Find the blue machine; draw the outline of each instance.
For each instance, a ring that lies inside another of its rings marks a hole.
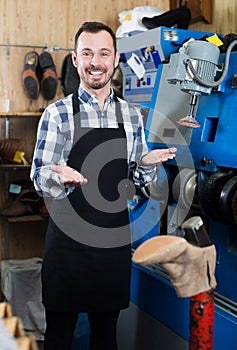
[[[118,44],[121,55],[121,66],[124,76],[124,98],[147,109],[146,134],[148,144],[151,149],[174,146],[178,149],[176,159],[168,162],[163,166],[157,168],[157,175],[152,184],[143,192],[144,196],[139,203],[134,205],[130,212],[134,242],[134,249],[144,239],[157,234],[184,235],[180,227],[185,218],[195,215],[201,216],[217,251],[215,303],[214,338],[214,350],[235,350],[237,339],[237,140],[237,52],[232,51],[220,54],[216,52],[216,46],[210,43],[204,49],[202,39],[213,34],[165,28],[161,27],[129,38],[125,38]],[[161,344],[159,349],[172,349],[181,350],[188,349],[189,329],[189,300],[178,298],[166,274],[159,266],[143,267],[133,265],[131,301],[155,319],[167,332],[172,331],[175,336],[167,341],[163,348]],[[136,71],[127,62],[133,51],[145,68],[144,78],[138,78]],[[196,48],[187,46],[184,50],[177,51],[186,40],[194,37]],[[138,219],[143,209],[146,213],[144,225]],[[177,348],[173,343],[181,339],[184,339]],[[198,77],[208,84],[204,85],[197,81]],[[164,61],[170,54],[170,60]],[[211,51],[205,56],[210,47]],[[157,332],[153,337],[158,337]]]
[[[158,66],[172,53],[173,53],[186,41],[190,38],[200,39],[206,36],[210,36],[210,33],[201,32],[189,30],[177,29],[162,27],[154,29],[131,36],[119,39],[117,42],[118,51],[120,52],[120,65],[123,75],[123,97],[131,103],[140,104],[150,103],[153,94],[153,90],[155,83]],[[140,78],[136,74],[133,69],[137,69],[135,68],[143,67],[145,71],[144,75]],[[134,60],[129,65],[129,59],[134,56]]]

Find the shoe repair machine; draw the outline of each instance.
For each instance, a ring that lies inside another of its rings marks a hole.
[[[219,41],[224,37],[207,33],[171,28],[161,27],[119,40],[117,45],[121,55],[120,65],[123,73],[123,94],[125,99],[140,107],[144,115],[147,141],[150,149],[164,148],[173,146],[177,148],[176,158],[157,167],[156,177],[148,187],[142,190],[130,204],[130,214],[134,251],[143,242],[153,236],[162,235],[185,237],[187,227],[183,223],[190,222],[189,229],[196,231],[189,218],[200,217],[211,241],[216,249],[216,261],[215,274],[217,285],[214,291],[214,347],[193,347],[193,349],[235,350],[237,338],[237,140],[237,53],[233,50],[237,43],[235,38],[226,46],[226,50],[219,49],[224,46]],[[190,301],[177,296],[166,272],[159,263],[143,267],[133,263],[131,301],[157,321],[161,330],[154,334],[161,350],[163,341],[167,350],[167,341],[164,337],[169,336],[169,349],[187,349],[190,335],[189,317]]]

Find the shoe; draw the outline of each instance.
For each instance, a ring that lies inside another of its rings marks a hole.
[[[174,286],[179,297],[191,297],[200,293],[216,288],[215,270],[216,260],[216,250],[213,244],[206,247],[200,247],[190,244],[185,238],[176,236],[166,235],[163,235],[151,238],[141,244],[133,254],[132,261],[142,266],[147,266],[155,264],[160,264],[165,270],[169,276],[170,280]]]
[[[29,214],[33,214],[33,212],[31,208],[31,205],[28,203],[21,202],[20,197],[17,197],[10,206],[7,207],[0,210],[0,215],[7,217],[16,217],[23,216]]]
[[[37,74],[38,63],[39,59],[38,55],[35,51],[31,51],[26,54],[24,61],[24,68],[22,76],[23,84],[25,91],[27,95],[31,100],[35,100],[38,98],[40,90],[40,85],[39,80]]]
[[[20,152],[24,157],[25,151],[25,140],[21,139],[13,138],[11,139],[6,139],[0,140],[0,158],[3,162],[7,162],[14,163],[19,161],[13,161],[16,160],[16,156],[17,152]],[[22,161],[23,160],[20,160],[20,164]]]
[[[181,7],[174,9],[168,11],[156,16],[150,18],[148,17],[143,17],[142,19],[142,23],[147,29],[151,29],[156,28],[161,26],[170,27],[174,26],[174,25],[178,26],[176,27],[182,29],[187,29],[190,24],[191,20],[191,14],[190,9],[185,6],[181,6]]]
[[[64,59],[62,67],[62,73],[61,71],[62,78],[62,82],[61,87],[64,94],[66,96],[74,92],[78,88],[80,80],[76,67],[73,64],[72,59],[72,55],[68,54]]]
[[[38,211],[38,209],[40,198],[37,193],[37,192],[33,190],[23,189],[20,195],[16,197],[14,201],[9,205],[7,207],[0,210],[0,215],[8,217],[14,217],[23,216],[29,214],[36,214]]]
[[[117,97],[123,98],[123,77],[122,72],[120,66],[117,66],[115,70],[111,80],[111,85]]]
[[[58,82],[55,65],[52,57],[48,52],[44,52],[40,54],[39,59],[39,66],[41,70],[42,75],[41,84],[41,92],[43,96],[46,100],[53,100],[56,94]]]

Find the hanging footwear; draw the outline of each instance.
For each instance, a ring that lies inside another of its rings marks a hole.
[[[37,53],[34,51],[30,51],[25,55],[24,64],[24,68],[22,76],[23,84],[26,93],[28,97],[32,100],[36,100],[39,96],[40,86],[37,74],[38,62],[39,58]]]
[[[123,98],[123,75],[120,67],[119,65],[115,68],[114,73],[111,79],[111,86],[113,89],[117,97]]]
[[[189,26],[191,21],[191,14],[190,9],[185,6],[181,6],[181,7],[174,9],[168,11],[156,16],[149,18],[151,17],[143,17],[142,19],[142,23],[147,29],[151,29],[156,28],[162,26],[168,27],[172,27],[176,24],[177,28],[184,29],[188,29]]]
[[[65,58],[63,62],[62,69],[62,73],[61,71],[62,77],[62,82],[61,87],[64,94],[66,96],[74,92],[78,87],[80,80],[76,67],[73,64],[72,59],[72,55],[70,54],[68,54]]]
[[[56,94],[58,82],[55,65],[52,57],[48,52],[44,52],[40,54],[39,59],[39,66],[41,70],[42,75],[41,86],[41,92],[43,96],[46,100],[53,100]]]

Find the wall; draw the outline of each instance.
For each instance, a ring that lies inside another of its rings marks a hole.
[[[96,0],[0,0],[0,44],[33,45],[29,48],[15,47],[8,47],[0,46],[0,55],[1,59],[0,74],[0,112],[5,112],[5,99],[10,99],[10,112],[21,111],[36,111],[41,107],[45,107],[49,102],[44,100],[40,94],[38,100],[31,102],[24,93],[21,76],[23,71],[25,54],[30,51],[35,49],[39,54],[43,51],[36,46],[56,47],[63,48],[73,48],[74,40],[74,35],[81,23],[87,20],[95,20],[102,21],[109,25],[115,30],[119,25],[118,15],[121,11],[134,8],[136,6],[146,5],[159,7],[164,10],[168,10],[168,1],[154,0],[149,1],[107,0],[100,1]],[[59,50],[50,52],[53,57],[56,67],[59,80],[58,89],[55,99],[63,95],[60,85],[61,69],[64,57],[68,54],[69,50]]]
[[[229,33],[237,33],[237,4],[236,0],[228,0],[224,1],[220,0],[212,0],[213,6],[213,19],[212,24],[207,24],[200,22],[194,24],[189,28],[196,30],[207,31],[219,33],[223,33],[225,35]]]

